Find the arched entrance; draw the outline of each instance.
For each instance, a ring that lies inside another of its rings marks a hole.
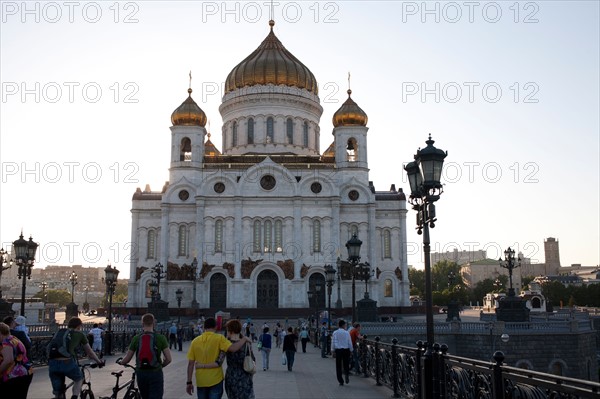
[[[226,309],[227,293],[227,288],[226,277],[221,273],[215,273],[210,279],[210,308],[217,309]]]
[[[257,278],[257,308],[278,308],[278,278],[276,272],[269,270],[265,270],[260,272]]]

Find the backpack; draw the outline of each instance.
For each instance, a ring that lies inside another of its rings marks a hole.
[[[60,328],[54,335],[47,347],[47,355],[48,359],[51,359],[63,357],[70,357],[74,356],[69,352],[69,346],[71,341],[72,335],[72,330],[65,328]]]
[[[138,347],[136,353],[136,358],[138,367],[142,369],[153,369],[157,368],[161,366],[159,359],[159,353],[158,349],[156,345],[156,332],[145,332],[139,335]]]

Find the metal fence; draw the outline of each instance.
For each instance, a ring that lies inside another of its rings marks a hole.
[[[424,381],[424,362],[425,348],[423,342],[417,341],[417,348],[413,348],[397,345],[397,340],[393,339],[392,344],[382,343],[377,336],[374,341],[365,338],[359,343],[359,353],[364,377],[373,378],[377,385],[387,385],[393,392],[393,397],[414,398],[423,398],[424,384],[434,384],[433,393],[435,398],[496,399],[523,398],[600,398],[600,383],[581,380],[507,366],[503,364],[504,356],[501,352],[496,352],[493,363],[449,355],[447,346],[437,344],[433,346],[432,364],[433,368],[433,381]]]

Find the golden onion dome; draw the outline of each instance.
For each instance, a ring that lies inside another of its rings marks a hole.
[[[171,121],[174,126],[198,126],[205,127],[207,120],[206,114],[204,112],[191,97],[192,89],[189,87],[188,92],[189,96],[179,107],[174,110],[171,116]]]
[[[269,21],[270,32],[257,49],[232,69],[225,82],[225,93],[230,92],[234,90],[248,86],[273,84],[291,86],[305,89],[317,95],[318,91],[316,78],[308,68],[284,47],[273,31],[274,21]]]
[[[348,98],[338,110],[334,114],[332,120],[334,127],[343,126],[366,126],[368,121],[368,117],[366,113],[351,99],[351,95],[352,91],[350,89],[346,92],[348,93]]]

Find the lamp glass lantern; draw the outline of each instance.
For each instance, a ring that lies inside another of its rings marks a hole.
[[[18,261],[24,262],[27,261],[28,255],[28,241],[26,241],[23,237],[23,236],[22,232],[19,238],[19,239],[13,242],[13,246],[15,250],[15,254]]]
[[[425,148],[418,151],[415,160],[422,170],[423,178],[423,184],[425,188],[439,188],[444,160],[447,155],[447,153],[440,149],[438,149],[433,146],[434,140],[433,141],[429,135],[429,139],[426,141],[427,145]]]
[[[183,296],[183,290],[180,289],[182,288],[178,288],[175,293],[176,294],[176,298],[179,304],[182,300]]]
[[[357,262],[360,258],[360,250],[362,243],[362,241],[358,238],[356,234],[353,234],[353,235],[350,240],[346,243],[346,247],[348,251],[349,259],[349,260],[353,262]]]
[[[333,285],[335,281],[335,276],[336,272],[334,268],[330,265],[326,265],[325,268],[325,273],[326,283],[329,285]]]
[[[411,195],[416,197],[420,196],[419,191],[421,190],[423,179],[418,163],[413,161],[407,164],[404,169],[407,173],[408,178],[411,191]]]

